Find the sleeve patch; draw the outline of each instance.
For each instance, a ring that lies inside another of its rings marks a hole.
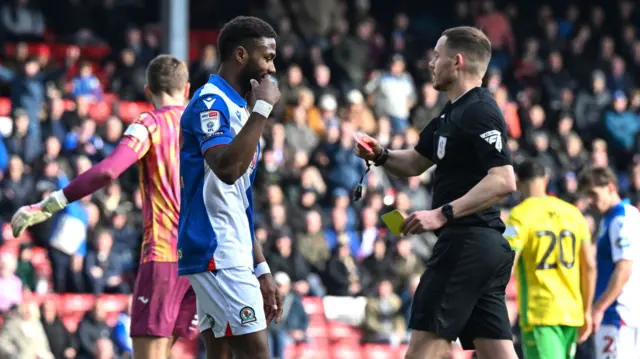
[[[502,152],[502,142],[501,133],[497,130],[490,130],[480,135],[481,138],[485,140],[489,144],[494,146],[498,152]]]
[[[125,135],[131,136],[141,141],[145,141],[148,137],[149,136],[149,132],[147,128],[143,125],[138,123],[134,123],[130,125],[129,125],[124,134]]]
[[[220,111],[204,111],[200,113],[201,129],[207,137],[214,135],[220,128],[221,124],[220,119]]]
[[[616,246],[621,249],[626,248],[630,246],[630,240],[626,237],[619,237],[616,241]]]

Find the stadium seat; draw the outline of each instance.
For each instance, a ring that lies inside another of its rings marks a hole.
[[[84,294],[64,294],[60,299],[58,303],[58,312],[63,314],[62,315],[78,313],[83,313],[89,310],[93,307],[95,300],[94,295]]]
[[[0,253],[5,254],[3,253],[8,253],[13,255],[17,257],[19,249],[19,243],[16,241],[9,241],[4,244],[5,245],[0,246]]]
[[[389,345],[377,344],[365,344],[363,347],[363,359],[397,359],[397,348]]]
[[[1,228],[2,230],[2,234],[3,238],[7,241],[14,241],[14,240],[18,243],[30,243],[32,242],[32,238],[28,230],[23,232],[18,238],[14,238],[12,233],[11,224],[7,222],[3,224]]]
[[[73,111],[76,109],[76,105],[74,101],[69,99],[64,99],[63,102],[63,104],[65,111]]]
[[[96,121],[98,125],[104,122],[111,114],[111,109],[110,105],[103,101],[104,102],[95,102],[90,105],[89,110],[89,117]]]
[[[104,93],[103,96],[103,101],[110,106],[118,100],[118,95],[114,93]]]
[[[51,266],[47,250],[41,247],[32,247],[32,257],[31,262],[35,268],[36,272],[45,272],[48,270],[45,268],[50,268]]]
[[[306,313],[311,317],[316,315],[320,315],[324,318],[324,306],[322,298],[316,297],[304,297],[303,300],[303,305]]]
[[[328,347],[319,347],[312,344],[307,343],[297,344],[296,351],[296,356],[291,359],[330,359]]]
[[[331,342],[350,343],[359,343],[362,335],[361,331],[357,328],[340,322],[334,321],[328,322],[328,337]]]
[[[10,99],[6,97],[0,97],[0,116],[9,116],[11,115],[11,111],[12,105]]]
[[[145,111],[149,111],[153,110],[153,105],[143,102],[130,102],[124,101],[119,103],[119,115],[122,121],[126,123],[131,123],[136,120],[141,113]]]
[[[340,343],[338,344],[332,345],[330,350],[332,359],[362,359],[362,352],[360,344],[348,344]]]
[[[52,54],[52,58],[56,60],[57,61],[63,60],[66,56],[67,50],[69,46],[70,45],[64,44],[59,44],[59,43],[51,46]]]
[[[111,47],[104,45],[97,45],[93,46],[89,46],[81,49],[81,55],[93,61],[101,61],[111,53]]]
[[[328,338],[328,331],[326,322],[322,319],[318,320],[311,319],[308,326],[307,331],[307,335],[311,338]]]

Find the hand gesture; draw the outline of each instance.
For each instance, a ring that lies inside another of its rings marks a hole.
[[[267,324],[269,324],[275,317],[275,324],[279,322],[283,312],[283,303],[281,294],[277,285],[270,272],[259,277],[260,288],[263,298],[265,315]]]
[[[593,309],[592,314],[592,325],[593,329],[592,331],[593,333],[597,333],[600,328],[604,315],[604,310],[602,310],[595,308],[597,309]]]
[[[256,101],[258,100],[262,100],[272,105],[277,104],[280,99],[281,94],[277,84],[270,76],[266,76],[259,82],[252,78],[250,81],[252,87],[252,91]]]
[[[364,147],[356,141],[356,145],[354,151],[357,156],[364,159],[368,161],[375,161],[379,157],[382,152],[382,147],[377,140],[365,134],[361,134],[363,135],[358,135],[363,142],[370,146],[372,151],[370,151]]]
[[[579,344],[585,342],[593,332],[593,325],[592,320],[591,313],[586,313],[584,317],[584,324],[579,330],[577,341]]]
[[[419,234],[435,230],[441,228],[446,223],[446,219],[439,208],[434,210],[417,211],[408,216],[401,227],[401,232],[406,235],[411,234]]]

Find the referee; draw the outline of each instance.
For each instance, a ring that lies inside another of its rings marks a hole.
[[[358,144],[355,151],[359,157],[372,161],[398,177],[417,176],[436,164],[433,204],[434,210],[416,211],[406,218],[402,230],[406,235],[435,231],[438,239],[414,297],[410,323],[412,334],[406,359],[432,359],[449,358],[452,350],[451,342],[459,338],[464,350],[475,349],[480,359],[516,359],[505,301],[505,289],[510,277],[514,253],[502,235],[505,228],[495,204],[516,189],[515,176],[506,142],[507,128],[501,111],[489,91],[480,87],[491,57],[491,43],[481,31],[472,27],[456,27],[445,31],[437,43],[430,63],[435,89],[447,93],[450,100],[438,117],[432,120],[421,133],[419,142],[414,149],[388,150],[371,137],[363,136],[363,140],[372,147],[372,154]]]

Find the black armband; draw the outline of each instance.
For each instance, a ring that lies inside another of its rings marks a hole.
[[[378,157],[374,160],[374,165],[378,167],[381,166],[383,166],[387,160],[389,156],[389,152],[388,149],[383,147],[382,150],[382,151]]]

